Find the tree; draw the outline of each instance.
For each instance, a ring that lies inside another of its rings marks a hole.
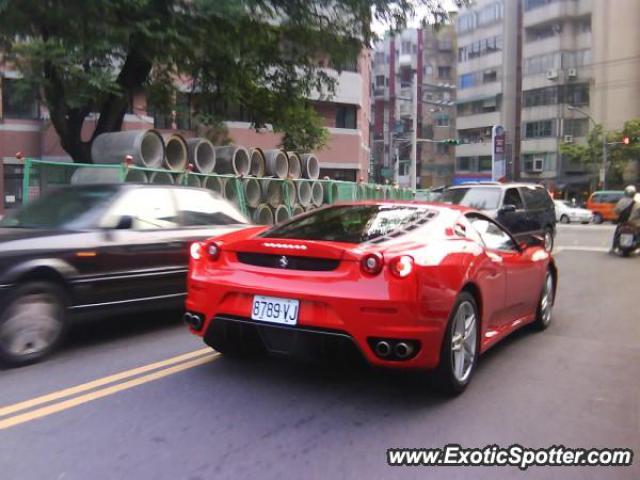
[[[334,91],[335,78],[321,67],[330,65],[338,69],[356,60],[363,45],[368,45],[373,37],[371,21],[382,22],[395,29],[402,28],[417,6],[425,7],[437,22],[447,16],[439,0],[250,0],[0,0],[0,47],[35,89],[49,110],[50,118],[64,148],[76,162],[90,162],[90,144],[101,133],[120,130],[134,95],[144,90],[155,110],[168,112],[174,109],[177,91],[186,89],[193,94],[193,106],[204,122],[213,123],[220,120],[230,108],[243,108],[257,129],[269,122],[275,131],[284,133],[284,146],[310,149],[322,144],[326,133],[307,99],[315,92],[328,99]],[[100,114],[89,141],[83,140],[81,133],[86,120],[93,111]]]

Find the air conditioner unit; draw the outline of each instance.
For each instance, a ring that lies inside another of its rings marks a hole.
[[[550,69],[546,71],[546,78],[549,80],[554,80],[558,78],[558,71],[555,69]]]
[[[564,143],[573,143],[574,137],[573,139],[573,135],[564,135]]]
[[[569,68],[567,71],[567,78],[569,79],[573,79],[577,78],[577,70],[574,68]]]
[[[544,158],[534,158],[532,163],[531,170],[533,172],[542,172],[544,168]]]

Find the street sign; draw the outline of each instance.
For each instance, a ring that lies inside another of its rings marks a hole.
[[[506,161],[505,156],[506,134],[503,126],[499,125],[494,125],[492,129],[492,181],[503,181],[506,176]]]
[[[605,170],[604,168],[600,168],[599,173],[599,180],[601,183],[604,182],[605,176]]]

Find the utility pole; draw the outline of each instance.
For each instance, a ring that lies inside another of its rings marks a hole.
[[[602,189],[606,191],[606,183],[607,163],[607,156],[608,152],[607,145],[607,135],[603,127],[603,133],[602,164]]]
[[[411,148],[410,184],[410,189],[415,190],[416,189],[417,177],[417,125],[418,103],[418,90],[417,71],[414,70],[413,77],[413,91],[412,125]]]

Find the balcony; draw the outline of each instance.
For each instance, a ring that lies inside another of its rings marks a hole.
[[[499,110],[494,112],[484,113],[466,116],[458,116],[456,119],[456,127],[458,130],[491,126],[498,124],[500,124],[500,114]]]
[[[482,143],[466,144],[459,145],[455,147],[455,153],[456,157],[481,156],[491,155],[492,146],[490,142],[486,143]]]
[[[577,17],[585,15],[591,12],[591,0],[559,0],[559,1],[525,11],[523,15],[523,25],[525,28],[563,18],[572,17]]]

